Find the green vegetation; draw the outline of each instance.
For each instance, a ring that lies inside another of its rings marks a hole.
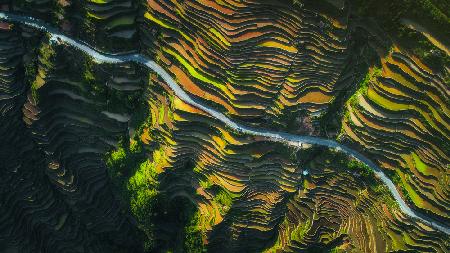
[[[334,247],[336,248],[332,248],[329,252],[330,253],[341,253],[346,252],[346,251],[338,247]]]
[[[369,180],[374,178],[374,173],[372,169],[368,166],[367,165],[356,160],[349,160],[347,163],[346,167],[353,171],[357,171],[361,176]]]
[[[299,242],[301,242],[303,238],[309,230],[311,227],[311,222],[308,218],[305,223],[306,224],[301,224],[297,226],[294,230],[291,231],[291,235],[290,239]]]
[[[200,221],[200,214],[196,207],[191,201],[184,197],[172,199],[167,198],[162,190],[160,178],[156,168],[165,162],[166,158],[163,147],[153,151],[152,159],[148,159],[145,155],[145,151],[142,144],[139,139],[135,138],[130,143],[123,140],[119,142],[119,147],[106,155],[105,159],[108,171],[122,199],[125,209],[128,209],[136,220],[139,228],[145,234],[144,243],[144,250],[147,252],[152,252],[156,249],[163,249],[170,251],[178,252],[182,249],[183,252],[206,252],[203,242],[204,234]],[[167,238],[163,240],[157,237],[156,234],[162,226],[168,226],[168,223],[170,227]],[[178,175],[172,173],[164,175],[169,178],[165,183],[177,181]],[[229,203],[228,199],[226,194],[221,192],[217,200],[222,203]],[[179,172],[184,175],[182,171],[188,171],[191,166],[189,163],[184,168],[180,168]]]
[[[119,145],[117,149],[107,153],[106,156],[106,164],[113,179],[116,178],[120,178],[124,176],[127,176],[134,172],[132,168],[137,169],[139,165],[145,161],[145,156],[142,149],[142,144],[138,142],[134,141],[131,144],[123,139],[119,143]]]
[[[375,82],[378,77],[381,76],[382,72],[382,68],[377,66],[374,66],[371,70],[367,72],[363,79],[358,83],[357,90],[350,97],[347,102],[348,103],[350,104],[352,108],[359,108],[358,98],[360,95],[367,96],[367,92],[370,84],[371,82]],[[345,109],[344,111],[343,120],[344,120],[349,124],[354,127],[355,127],[353,121],[349,119],[350,115],[350,114],[349,110]],[[341,126],[340,132],[337,138],[339,139],[344,135],[345,131]]]
[[[84,63],[84,72],[83,74],[84,80],[87,84],[88,89],[92,95],[96,96],[97,97],[105,98],[106,96],[107,91],[104,84],[95,77],[97,76],[94,70],[95,66],[93,61],[91,58],[87,57]]]
[[[192,216],[187,225],[185,226],[184,231],[185,238],[184,241],[184,252],[193,253],[197,253],[206,252],[206,248],[204,244],[203,243],[203,232],[199,223],[200,219],[200,215],[201,215],[199,211],[196,211]]]
[[[25,83],[30,85],[31,88],[33,84],[33,83],[38,72],[37,73],[38,68],[36,60],[32,59],[30,59],[30,60],[24,63],[25,78],[24,79]],[[35,89],[32,89],[32,95],[36,100],[37,96],[36,91]]]
[[[145,235],[143,241],[143,245],[146,252],[151,251],[155,246],[155,238],[154,233],[155,227],[154,222],[154,218],[159,209],[164,197],[159,190],[160,186],[156,170],[156,166],[161,163],[164,158],[164,151],[161,149],[153,151],[153,159],[149,160],[146,155],[146,151],[139,137],[140,132],[149,122],[148,107],[144,104],[137,108],[138,113],[132,118],[133,124],[139,129],[131,141],[125,137],[120,140],[116,149],[109,152],[105,155],[105,161],[109,174],[122,201],[124,209],[129,211],[134,217],[138,223],[138,227]],[[92,68],[91,62],[88,61],[84,75],[84,79],[95,89],[97,83]]]
[[[357,99],[359,95],[367,96],[367,91],[371,82],[375,82],[377,77],[381,76],[382,72],[382,71],[381,67],[375,67],[370,71],[369,71],[359,84],[358,86],[358,90],[351,96],[348,102],[349,102],[352,107],[356,107],[358,103]]]
[[[405,202],[414,203],[410,195],[405,187],[403,180],[402,180],[398,170],[396,170],[388,173],[393,183],[400,188],[402,194],[404,199],[407,201]]]
[[[374,171],[370,167],[363,163],[359,161],[354,159],[350,159],[347,155],[341,152],[340,152],[329,151],[324,154],[328,157],[331,157],[331,163],[338,167],[339,168],[344,169],[348,169],[352,172],[356,173],[360,176],[366,181],[370,184],[375,184],[376,182],[374,175]]]
[[[204,189],[213,194],[213,201],[219,205],[219,211],[222,215],[226,215],[226,214],[230,209],[233,204],[234,199],[236,199],[239,195],[235,193],[233,193],[222,187],[218,185],[214,184],[206,179],[200,181],[200,186]],[[201,178],[201,174],[197,174],[200,176]]]
[[[214,200],[224,206],[231,206],[232,202],[232,197],[230,193],[222,188],[221,188],[219,192],[214,196]]]
[[[219,212],[223,215],[225,215],[229,209],[230,209],[233,202],[233,196],[230,192],[225,189],[221,187],[216,187],[219,188],[216,192],[216,193],[213,199],[216,203],[220,204],[220,207]]]
[[[349,114],[348,110],[346,108],[346,102],[349,101],[356,102],[357,94],[366,94],[370,81],[373,81],[374,77],[381,75],[381,68],[379,68],[379,57],[374,48],[368,46],[367,40],[368,42],[367,34],[363,32],[353,33],[353,37],[352,41],[355,43],[350,50],[355,53],[343,72],[349,73],[353,73],[352,82],[350,83],[358,84],[338,90],[333,100],[329,103],[328,110],[319,118],[321,134],[330,137],[342,133],[342,120],[348,118]]]
[[[395,1],[381,0],[351,0],[351,1],[360,16],[366,16],[375,17],[380,24],[389,32],[393,32],[398,31],[399,21],[402,18],[413,18],[419,20],[424,24],[429,26],[437,31],[445,33],[449,29],[448,25],[449,25],[448,11],[450,6],[446,0],[399,0]]]
[[[370,188],[376,195],[378,199],[382,198],[383,203],[387,205],[391,210],[397,209],[398,211],[399,207],[398,204],[395,199],[391,197],[391,194],[389,190],[386,185],[381,184],[377,184],[375,185],[371,185]]]
[[[144,249],[151,249],[153,246],[152,238],[154,238],[153,229],[152,214],[156,212],[156,208],[159,198],[157,174],[155,171],[155,164],[148,161],[148,160],[140,164],[139,168],[133,176],[128,180],[127,189],[130,195],[130,207],[132,213],[139,223],[139,228],[146,233],[146,239],[144,242]]]
[[[124,91],[108,88],[108,81],[104,81],[111,77],[106,75],[105,73],[110,73],[114,71],[111,66],[100,66],[95,64],[91,58],[87,57],[83,64],[83,80],[86,84],[86,88],[90,95],[94,96],[97,101],[101,101],[104,106],[100,109],[116,112],[127,112],[133,115],[132,124],[137,125],[148,118],[148,107],[145,93],[139,90],[135,91]]]
[[[53,11],[52,22],[54,24],[61,24],[61,23],[63,19],[66,15],[66,11],[62,4],[61,5],[61,1],[53,1],[53,5],[52,7]]]
[[[51,43],[43,43],[39,50],[39,63],[47,69],[52,69],[54,66],[53,60],[55,59],[56,53]],[[49,36],[48,39],[50,39]]]
[[[26,74],[34,74],[35,78],[31,85],[31,92],[32,96],[37,103],[39,99],[38,93],[38,89],[44,85],[46,74],[47,72],[54,69],[54,63],[56,55],[55,50],[50,43],[43,43],[39,49],[39,59],[38,57],[39,66],[37,69],[37,73],[33,73],[35,69],[34,69],[32,65],[27,68],[31,73]]]
[[[406,201],[414,205],[419,207],[423,207],[423,202],[422,198],[411,185],[410,183],[411,183],[410,175],[401,171],[401,170],[397,169],[393,175],[392,180],[400,189],[403,196]]]
[[[352,173],[360,178],[364,182],[367,187],[368,188],[360,192],[364,192],[365,191],[370,190],[370,194],[375,194],[379,199],[383,199],[383,201],[389,208],[393,209],[397,209],[398,205],[396,201],[392,198],[389,191],[387,187],[378,180],[375,176],[373,169],[355,159],[351,159],[345,154],[341,152],[336,152],[329,150],[322,152],[322,154],[329,159],[330,163],[339,168],[344,169],[348,169]],[[406,199],[410,201],[409,195],[404,187],[400,177],[395,171],[385,171],[388,176],[394,183],[396,185],[400,187]],[[356,200],[356,206],[359,200]],[[362,193],[361,198],[364,197]]]
[[[421,59],[427,64],[433,68],[437,70],[441,70],[442,66],[450,65],[450,57],[443,51],[434,46],[424,35],[420,33],[406,27],[400,27],[398,35],[398,39],[403,47],[410,50],[413,54],[417,56]],[[411,43],[412,40],[416,43]]]
[[[111,21],[107,23],[107,26],[110,28],[108,29],[112,29],[118,26],[133,25],[135,21],[135,17],[133,16],[123,16],[125,17],[116,18]]]
[[[417,154],[413,152],[412,155],[415,165],[418,171],[425,175],[431,175],[428,172],[428,167],[420,158]]]
[[[119,192],[126,209],[129,209],[132,214],[136,219],[138,223],[138,227],[145,233],[144,248],[147,251],[154,247],[154,225],[151,214],[155,213],[159,202],[161,198],[159,191],[159,184],[155,167],[159,161],[158,157],[161,157],[161,151],[156,150],[153,157],[158,159],[151,162],[145,157],[141,143],[134,141],[129,144],[122,140],[117,149],[108,153],[105,158],[109,174],[117,188],[120,189]]]
[[[443,64],[449,64],[450,60],[448,56],[433,46],[423,35],[411,30],[400,23],[400,19],[410,19],[416,21],[427,28],[441,40],[445,42],[450,30],[450,20],[448,16],[450,7],[446,0],[399,0],[395,1],[383,0],[351,0],[354,9],[359,16],[374,18],[381,27],[384,30],[393,38],[400,43],[401,46],[409,50],[418,56],[426,63],[432,67],[438,69],[442,68]]]
[[[88,43],[92,43],[95,42],[98,36],[98,31],[97,33],[93,18],[88,15],[90,14],[86,12],[86,15],[82,24],[82,28],[80,28],[84,31],[82,39],[88,42]],[[105,43],[101,43],[100,46]]]
[[[213,183],[210,181],[206,179],[206,180],[199,181],[200,186],[204,189],[207,189],[213,186]]]

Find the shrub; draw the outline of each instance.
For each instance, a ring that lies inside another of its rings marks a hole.
[[[406,18],[417,20],[421,24],[425,26],[434,34],[443,41],[448,36],[450,24],[448,3],[440,0],[435,1],[425,0],[399,0],[395,1],[383,0],[351,0],[352,7],[358,15],[364,17],[370,17],[375,19],[382,29],[399,42],[401,46],[417,55],[422,60],[431,67],[440,70],[444,64],[449,64],[449,58],[445,53],[440,55],[433,54],[429,53],[431,49],[435,48],[423,35],[412,31],[404,27],[400,22],[401,19]]]
[[[141,143],[137,141],[132,141],[128,144],[123,140],[119,142],[119,148],[106,154],[106,164],[110,175],[114,183],[120,191],[119,193],[124,203],[131,213],[136,219],[138,223],[138,227],[145,233],[146,237],[144,243],[144,248],[148,251],[154,247],[154,227],[152,214],[154,214],[160,201],[159,183],[155,167],[156,162],[151,162],[145,157]]]
[[[186,226],[184,230],[185,237],[184,244],[184,248],[185,252],[192,253],[197,253],[206,252],[206,249],[202,239],[202,233],[201,228],[199,223],[200,221],[200,214],[197,210],[192,216],[189,222]]]
[[[357,171],[360,175],[364,177],[364,178],[371,179],[374,177],[374,173],[372,169],[368,166],[365,164],[355,160],[350,160],[347,164],[347,168]]]

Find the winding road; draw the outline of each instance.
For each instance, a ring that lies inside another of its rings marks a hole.
[[[223,114],[194,99],[183,90],[170,75],[170,74],[155,62],[140,54],[125,54],[119,55],[103,53],[84,43],[66,36],[57,29],[36,18],[14,14],[6,12],[0,12],[0,20],[19,23],[29,26],[48,33],[51,41],[64,43],[74,47],[83,52],[89,55],[98,63],[105,63],[112,64],[130,62],[134,62],[142,65],[156,72],[168,85],[181,100],[197,108],[202,110],[236,131],[245,134],[265,137],[272,141],[277,142],[296,147],[301,145],[302,143],[323,146],[340,151],[358,160],[373,169],[376,176],[385,184],[400,207],[401,211],[412,218],[427,224],[435,229],[450,235],[449,227],[433,219],[410,208],[401,197],[397,189],[393,183],[377,165],[369,159],[360,153],[333,140],[318,137],[295,135],[286,133],[248,127],[233,121]]]

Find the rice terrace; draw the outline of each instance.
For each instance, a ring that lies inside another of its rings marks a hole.
[[[0,253],[45,252],[355,252],[450,252],[450,1],[443,0],[139,0],[0,0],[0,227]]]

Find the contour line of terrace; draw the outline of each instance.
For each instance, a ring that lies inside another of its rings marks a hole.
[[[63,42],[68,45],[72,46],[92,57],[95,62],[113,64],[130,62],[134,62],[143,65],[157,73],[168,85],[182,101],[204,111],[234,130],[244,134],[266,137],[269,141],[279,142],[291,146],[298,147],[304,143],[328,147],[344,153],[356,159],[365,164],[374,170],[374,174],[386,185],[399,206],[402,212],[414,219],[418,220],[446,234],[450,234],[450,228],[431,218],[412,210],[401,197],[397,189],[393,183],[377,165],[369,159],[360,153],[333,140],[311,136],[304,136],[267,130],[260,130],[242,125],[238,123],[234,122],[222,113],[208,107],[190,97],[162,67],[155,62],[140,54],[135,53],[131,54],[109,54],[101,52],[85,43],[68,37],[55,28],[36,18],[5,12],[0,12],[0,20],[15,22],[23,24],[48,33],[52,42]]]

